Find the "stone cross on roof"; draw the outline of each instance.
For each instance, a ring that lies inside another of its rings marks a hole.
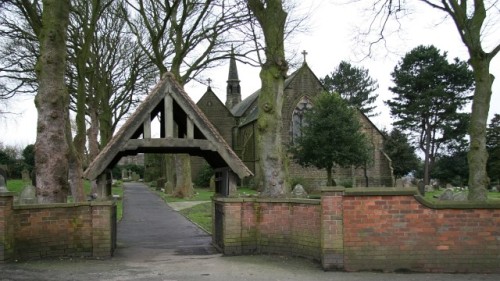
[[[308,53],[306,50],[303,50],[301,54],[304,56],[304,61],[302,62],[306,63],[306,57]]]
[[[212,87],[211,86],[212,79],[210,78],[207,79],[208,85],[208,87]]]

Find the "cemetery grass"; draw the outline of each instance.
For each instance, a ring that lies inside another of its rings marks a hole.
[[[122,202],[123,194],[123,186],[121,182],[112,186],[112,194],[121,196],[120,197],[120,201],[119,199],[116,203],[117,207],[117,221],[121,220],[123,212],[123,206]],[[10,192],[14,192],[18,194],[20,194],[27,183],[23,182],[23,180],[19,179],[13,179],[7,181],[7,188]],[[90,194],[91,186],[89,181],[84,181],[84,186],[85,194]]]
[[[204,202],[206,203],[199,204],[190,208],[185,209],[178,211],[183,215],[196,224],[208,233],[212,233],[212,202]]]

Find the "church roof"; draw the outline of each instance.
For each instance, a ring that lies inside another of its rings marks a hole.
[[[252,173],[230,147],[202,112],[194,103],[178,82],[176,82],[172,74],[166,73],[149,94],[91,164],[84,173],[84,177],[91,180],[95,179],[107,169],[113,166],[123,156],[145,152],[154,153],[187,153],[204,157],[215,168],[228,167],[241,178],[252,175]],[[149,121],[156,117],[160,110],[165,110],[163,105],[165,98],[170,95],[174,103],[174,112],[177,116],[176,122],[183,118],[185,123],[187,118],[192,121],[195,130],[193,139],[181,138],[155,138],[138,139],[146,130],[145,122]]]
[[[258,108],[256,102],[260,94],[260,89],[233,107],[231,113],[236,117],[240,117],[240,126],[242,126],[252,122],[256,120],[258,116]],[[285,80],[284,88],[287,88],[289,85],[297,76],[303,69],[307,69],[312,72],[305,62],[301,67],[287,77]]]

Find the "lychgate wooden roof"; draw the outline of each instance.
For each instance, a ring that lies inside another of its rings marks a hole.
[[[84,173],[84,177],[91,180],[95,179],[107,169],[111,168],[124,156],[140,153],[186,153],[191,155],[204,157],[213,168],[221,168],[228,167],[241,178],[252,175],[251,171],[247,168],[201,111],[190,98],[171,73],[166,73],[161,80],[120,129],[89,166]],[[161,138],[150,138],[150,121],[158,115],[161,115]],[[173,121],[178,129],[173,134],[167,130],[165,124]],[[170,121],[168,115],[172,117]]]

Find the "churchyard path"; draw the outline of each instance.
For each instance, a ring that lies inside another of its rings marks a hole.
[[[442,281],[483,280],[487,281],[500,280],[500,275],[458,274],[406,274],[365,272],[357,273],[335,272],[324,272],[318,263],[305,259],[280,256],[247,256],[227,257],[217,253],[210,245],[210,237],[167,205],[144,185],[140,183],[127,183],[124,187],[124,217],[118,225],[118,247],[113,258],[102,260],[94,260],[75,258],[65,258],[53,260],[28,261],[0,264],[0,281],[15,280],[74,280],[78,281],[99,280],[116,281],[120,280],[185,281],[240,281],[275,280],[289,281],[324,280],[355,281],[367,280],[380,281],[418,281],[423,280]]]

